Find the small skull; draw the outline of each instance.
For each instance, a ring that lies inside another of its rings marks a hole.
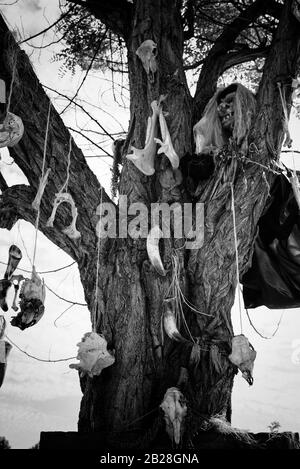
[[[139,47],[136,51],[136,53],[142,62],[144,68],[151,82],[154,80],[154,75],[157,70],[156,55],[157,57],[157,46],[155,42],[153,41],[149,39],[150,40],[145,40]]]

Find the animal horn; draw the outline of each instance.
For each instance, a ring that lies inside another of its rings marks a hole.
[[[9,280],[13,274],[22,258],[22,253],[20,249],[15,245],[11,245],[9,249],[9,257],[7,266],[6,271],[4,275],[4,278]]]
[[[180,333],[177,326],[175,311],[175,299],[165,299],[164,302],[164,309],[163,320],[164,328],[166,333],[169,338],[176,341],[187,342],[187,341]]]
[[[147,237],[147,241],[146,244],[148,256],[150,261],[152,265],[155,269],[160,275],[165,276],[166,272],[162,263],[159,251],[159,240],[163,235],[162,231],[161,230],[158,225],[155,225],[150,231]]]

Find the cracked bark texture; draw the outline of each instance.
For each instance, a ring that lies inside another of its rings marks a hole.
[[[218,167],[213,176],[198,188],[198,201],[205,203],[205,245],[199,250],[178,249],[183,240],[165,239],[162,244],[162,256],[167,275],[163,278],[158,276],[150,265],[147,257],[145,239],[134,240],[130,238],[109,240],[102,244],[98,299],[94,297],[97,239],[95,229],[97,222],[96,209],[100,202],[100,184],[87,165],[83,155],[73,141],[69,189],[78,209],[78,228],[82,235],[80,241],[71,241],[59,230],[69,222],[67,208],[61,207],[53,229],[44,226],[51,212],[50,203],[65,180],[69,134],[58,114],[52,107],[52,113],[46,167],[52,168],[41,207],[40,231],[77,261],[87,303],[91,312],[96,305],[96,326],[98,332],[102,332],[115,352],[115,365],[105,369],[99,377],[80,379],[83,393],[78,426],[80,432],[105,432],[108,446],[119,448],[153,448],[162,437],[168,445],[159,406],[167,388],[179,384],[188,400],[188,422],[184,445],[197,444],[197,434],[204,420],[216,414],[230,418],[233,379],[236,371],[227,358],[233,333],[230,316],[236,285],[230,188],[229,184],[219,184],[212,198],[212,191],[224,168]],[[177,2],[164,0],[138,0],[132,4],[126,2],[126,15],[119,15],[125,2],[115,0],[100,4],[90,3],[93,14],[124,37],[128,52],[129,77],[131,98],[129,130],[125,150],[132,144],[141,149],[144,145],[146,126],[151,100],[167,95],[162,108],[169,112],[166,118],[176,153],[181,157],[192,150],[192,127],[195,122],[194,101],[189,92],[183,70],[183,31]],[[19,52],[17,66],[19,80],[14,87],[11,110],[22,118],[26,130],[23,139],[9,152],[27,177],[30,186],[5,187],[5,181],[0,181],[3,190],[0,200],[0,227],[11,228],[19,217],[34,224],[35,214],[31,207],[41,173],[44,136],[49,101],[23,52]],[[252,143],[248,157],[264,164],[277,157],[283,135],[282,112],[277,85],[278,81],[284,84],[288,102],[291,94],[291,80],[299,69],[299,25],[290,12],[290,0],[285,2],[276,37],[267,59],[257,99],[258,108],[250,138]],[[237,156],[229,165],[226,181],[234,184],[240,274],[250,266],[257,223],[268,196],[268,183],[272,182],[272,173],[264,173],[254,164],[243,164],[243,171]],[[172,279],[172,256],[176,252],[181,269],[181,288],[198,310],[211,316],[202,316],[185,307],[185,315],[191,331],[203,349],[198,366],[190,366],[191,345],[174,343],[166,337],[162,344],[161,331],[162,306]],[[169,192],[160,185],[162,175],[168,166],[165,158],[156,157],[156,175],[149,177],[142,174],[124,157],[119,194],[127,194],[128,203],[142,202],[149,207],[152,202],[183,202],[188,200],[181,186]],[[154,82],[150,83],[135,51],[145,39],[153,39],[158,44],[158,70]],[[12,74],[4,52],[13,42],[2,19],[0,23],[1,47],[0,70],[2,76],[8,83]],[[203,98],[199,84],[196,101],[204,106],[214,89],[220,70],[211,77],[210,92],[205,88]],[[210,63],[203,65],[202,75],[209,76]],[[109,201],[108,197],[103,191],[103,201]],[[114,14],[108,14],[113,3]]]

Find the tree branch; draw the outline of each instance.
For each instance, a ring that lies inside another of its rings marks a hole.
[[[133,7],[130,2],[126,2],[122,0],[104,0],[98,1],[92,0],[88,0],[84,2],[81,0],[68,0],[68,2],[83,6],[88,9],[95,17],[101,21],[114,33],[122,37],[126,40],[129,36],[133,11]]]
[[[12,75],[11,66],[6,54],[7,50],[15,58],[16,66],[15,80],[12,88],[11,111],[20,116],[23,122],[25,130],[23,137],[17,145],[9,149],[10,154],[27,178],[30,186],[16,186],[5,190],[1,197],[1,224],[11,228],[18,218],[22,217],[34,224],[36,214],[31,207],[31,203],[37,191],[42,171],[42,163],[49,103],[49,99],[38,80],[26,54],[20,50],[0,15],[0,63],[1,77],[5,80],[8,90]],[[60,231],[70,223],[70,208],[64,204],[58,210],[53,228],[47,228],[45,224],[51,213],[55,195],[62,187],[66,180],[67,174],[67,157],[69,145],[70,134],[56,110],[51,106],[49,133],[45,164],[51,170],[47,185],[42,199],[40,224],[39,228],[50,239],[78,261],[87,254],[96,249],[97,244],[96,227],[98,220],[96,210],[101,198],[100,191],[101,187],[97,178],[87,165],[84,155],[72,139],[72,147],[68,189],[74,200],[78,211],[77,227],[81,234],[80,240],[72,240]],[[106,192],[102,188],[102,201],[111,202]]]
[[[200,74],[194,99],[194,121],[196,122],[201,116],[206,104],[215,91],[218,78],[223,73],[226,62],[226,53],[233,48],[236,40],[243,30],[247,28],[252,22],[265,12],[268,5],[272,0],[257,0],[253,3],[252,3],[239,14],[231,23],[226,26],[221,34],[216,41],[214,45],[211,49],[204,63]]]

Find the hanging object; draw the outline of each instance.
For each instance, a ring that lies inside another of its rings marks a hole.
[[[14,114],[10,112],[8,112],[4,120],[0,125],[0,148],[7,147],[12,147],[18,143],[22,137],[24,132],[24,127],[21,118]]]
[[[115,359],[111,352],[107,350],[107,342],[105,338],[95,332],[89,332],[85,334],[80,343],[77,344],[79,351],[78,349],[77,359],[81,361],[77,364],[73,364],[69,365],[70,368],[75,369],[83,373],[87,373],[91,377],[95,376],[100,375],[103,369],[112,365],[115,361]]]
[[[11,349],[12,349],[12,345],[11,344],[4,340],[0,340],[0,389],[2,385],[5,377],[5,376],[7,364],[7,358]]]
[[[253,384],[253,379],[252,372],[253,374],[254,361],[257,354],[252,345],[250,344],[248,339],[242,334],[232,337],[232,351],[228,358],[233,364],[237,366],[242,373],[243,378],[251,385]]]
[[[300,106],[300,76],[299,76],[295,79],[293,79],[292,84],[293,93],[292,94],[292,99],[291,97],[294,106]]]
[[[173,444],[173,442],[178,446],[182,439],[184,431],[184,421],[187,414],[187,407],[186,400],[183,394],[176,387],[172,387],[166,390],[163,401],[160,406],[164,413],[164,417],[166,425],[166,431]]]
[[[18,276],[13,276],[12,279],[15,292],[14,291],[14,296],[12,305],[12,309],[16,312],[17,312],[19,308],[17,304],[17,300],[18,296],[19,288],[21,281],[25,280],[23,276],[21,275],[16,275]]]
[[[255,241],[251,266],[242,278],[244,303],[246,308],[254,308],[264,305],[271,309],[284,309],[300,307],[300,217],[299,208],[290,182],[284,174],[277,176],[270,192],[270,198],[262,216],[258,222],[259,231]]]
[[[146,136],[145,147],[142,149],[138,149],[132,145],[131,147],[132,153],[126,155],[126,158],[130,160],[138,169],[146,175],[149,176],[155,174],[154,161],[156,153],[156,143],[154,139],[157,135],[157,122],[160,108],[156,100],[151,103],[152,112],[153,110],[152,117],[148,117],[148,122]]]
[[[154,76],[157,70],[156,55],[157,57],[157,45],[152,40],[148,39],[143,42],[136,51],[136,54],[142,62],[143,67],[146,72],[149,79],[152,83],[154,80]]]
[[[164,300],[164,306],[163,321],[164,329],[169,338],[176,341],[186,342],[186,340],[180,333],[178,329],[176,317],[176,298],[168,298]]]
[[[41,178],[38,190],[35,198],[33,202],[32,201],[32,206],[37,212],[39,209],[41,200],[48,180],[49,174],[51,170],[49,167],[46,172],[42,178]]]
[[[13,274],[17,267],[22,257],[22,253],[20,249],[15,245],[11,245],[9,249],[9,256],[7,265],[4,277],[0,282],[0,306],[3,311],[8,311],[8,306],[6,300],[7,293],[12,284]]]
[[[242,85],[238,83],[233,83],[227,87],[218,89],[206,106],[202,117],[195,125],[193,129],[195,145],[196,145],[196,154],[202,153],[206,154],[217,149],[220,149],[232,138],[242,151],[246,151],[248,147],[248,135],[251,125],[252,119],[255,113],[256,105],[256,100],[254,94]]]
[[[282,84],[278,82],[277,84],[281,101],[283,113],[283,130],[285,134],[285,140],[283,144],[283,146],[288,146],[286,147],[291,148],[293,141],[290,134],[289,127],[289,115],[287,107],[286,99],[284,95],[282,90],[284,90],[283,86]]]
[[[295,18],[300,22],[300,0],[293,0],[292,5],[292,12]]]
[[[155,269],[160,275],[165,276],[166,272],[162,263],[159,251],[159,239],[164,235],[158,225],[155,225],[149,232],[146,243],[147,251],[149,259],[152,265]]]
[[[76,223],[78,215],[78,211],[74,201],[70,193],[64,192],[58,192],[55,196],[52,213],[46,224],[47,227],[53,227],[53,223],[55,218],[56,212],[60,204],[65,202],[71,205],[72,220],[71,224],[66,228],[61,231],[66,235],[71,239],[77,239],[81,237],[80,233],[76,227]]]
[[[6,321],[4,316],[2,315],[0,315],[0,339],[2,339],[4,335],[6,327]]]
[[[165,154],[169,160],[174,170],[179,167],[179,158],[173,146],[170,135],[165,118],[163,114],[162,108],[160,108],[159,117],[160,128],[161,132],[162,140],[158,138],[154,138],[155,142],[159,144],[160,147],[157,153],[160,154]]]
[[[11,323],[12,326],[18,327],[23,330],[36,324],[42,317],[44,313],[45,289],[44,283],[36,272],[35,267],[33,267],[31,279],[25,279],[25,280],[21,288],[20,297],[20,311],[18,315],[12,318]]]
[[[289,178],[296,201],[300,211],[300,188],[299,181],[297,175],[295,171],[293,171],[289,176]]]
[[[0,104],[5,104],[6,102],[6,85],[4,80],[2,79],[0,79]]]

